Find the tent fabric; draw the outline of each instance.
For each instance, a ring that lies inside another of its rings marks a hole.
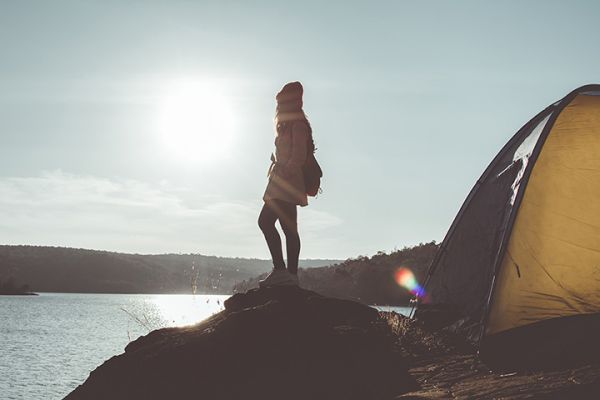
[[[573,91],[538,114],[515,134],[493,160],[470,192],[453,222],[430,267],[425,284],[429,304],[418,304],[415,316],[424,320],[443,321],[458,333],[475,342],[494,343],[493,337],[513,338],[522,336],[512,331],[541,332],[537,327],[543,322],[552,320],[567,321],[574,316],[600,314],[600,85],[587,85]]]
[[[481,331],[481,326],[494,273],[494,267],[496,258],[512,207],[511,200],[519,189],[518,185],[514,187],[517,177],[522,174],[524,157],[516,157],[524,148],[524,143],[531,140],[543,121],[547,121],[554,108],[550,106],[517,132],[492,162],[475,185],[461,209],[441,246],[440,250],[431,266],[426,284],[426,290],[433,305],[442,305],[444,313],[452,312],[460,315],[462,334],[476,341]],[[426,309],[420,305],[415,314],[418,319]]]
[[[490,305],[490,312],[485,335],[490,335],[543,320],[580,314],[600,312],[600,97],[580,94],[569,103],[560,114],[549,133],[531,173],[523,198],[518,210],[507,248],[501,263]]]
[[[585,363],[596,362],[600,359],[600,347],[597,342],[600,335],[600,313],[593,314],[582,314],[558,318],[553,318],[533,323],[514,329],[509,329],[496,334],[484,337],[480,345],[480,357],[485,364],[495,370],[520,371],[528,371],[539,368],[564,368],[569,365],[581,365]]]

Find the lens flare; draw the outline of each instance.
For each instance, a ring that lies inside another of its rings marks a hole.
[[[409,268],[401,267],[396,270],[395,275],[395,279],[398,284],[406,289],[418,298],[425,298],[425,290],[418,282],[413,272]]]

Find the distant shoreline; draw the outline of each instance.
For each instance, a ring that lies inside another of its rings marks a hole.
[[[36,296],[40,295],[38,293],[30,292],[0,292],[0,296]]]
[[[217,257],[198,254],[142,255],[101,251],[43,246],[22,246],[0,245],[0,277],[12,277],[15,282],[14,289],[18,291],[55,292],[110,293],[192,293],[194,286],[197,293],[203,292],[231,294],[236,284],[268,272],[272,269],[272,262],[268,260]],[[300,260],[300,267],[307,268],[319,267],[340,262],[339,260]],[[16,282],[25,282],[30,286],[25,290],[16,286]]]
[[[7,295],[37,296],[45,294],[58,294],[81,295],[152,295],[184,295],[189,296],[194,294],[190,293],[126,293],[104,292],[62,292],[42,291],[40,292],[14,293],[0,293],[0,296]],[[413,306],[409,304],[366,304],[371,307],[392,308],[410,308]],[[232,296],[232,293],[196,293],[195,296]],[[380,310],[386,312],[388,310]]]
[[[74,292],[66,291],[39,291],[34,294],[75,294],[108,295],[194,295],[193,293],[185,292],[97,292],[89,291],[91,292],[73,291]],[[196,293],[195,296],[231,296],[233,293]]]

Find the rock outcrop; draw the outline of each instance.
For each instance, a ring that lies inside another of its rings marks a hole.
[[[252,290],[243,294],[236,294],[226,301],[225,310],[196,325],[182,328],[168,328],[155,331],[129,344],[123,354],[113,357],[95,370],[84,383],[67,396],[66,400],[207,399],[213,400],[226,399],[391,399],[418,387],[410,375],[396,344],[397,340],[387,324],[375,309],[355,302],[329,298],[295,287]]]

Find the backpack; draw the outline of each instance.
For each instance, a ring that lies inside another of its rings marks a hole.
[[[322,170],[316,159],[314,154],[316,150],[311,131],[307,146],[307,154],[306,159],[302,167],[303,177],[304,175],[305,190],[307,195],[313,197],[322,192],[320,186],[320,182],[323,175]]]

